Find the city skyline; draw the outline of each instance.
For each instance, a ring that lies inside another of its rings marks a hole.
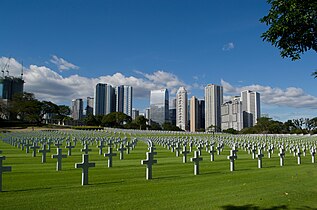
[[[135,2],[121,0],[116,2],[112,0],[88,2],[70,0],[64,3],[32,0],[23,2],[14,0],[1,2],[5,9],[0,15],[3,20],[3,29],[5,33],[0,34],[0,68],[3,68],[11,56],[9,68],[10,75],[19,76],[23,65],[25,85],[25,91],[34,93],[37,98],[71,106],[71,99],[94,97],[94,86],[98,83],[108,83],[115,87],[122,84],[133,86],[134,108],[144,110],[149,106],[150,90],[164,88],[170,90],[170,99],[174,98],[178,88],[184,86],[188,92],[188,99],[192,96],[202,99],[204,94],[203,88],[211,83],[223,86],[224,102],[246,89],[261,93],[261,112],[276,120],[283,121],[305,117],[311,118],[317,116],[317,103],[316,80],[310,75],[316,68],[316,53],[311,51],[302,56],[301,60],[294,62],[280,57],[278,50],[261,39],[261,35],[268,27],[258,21],[268,13],[269,5],[264,1],[236,1],[232,0],[200,1],[166,1],[142,0]]]

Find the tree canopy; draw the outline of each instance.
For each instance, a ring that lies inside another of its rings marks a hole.
[[[272,6],[268,14],[259,20],[269,26],[268,30],[262,34],[263,40],[269,42],[280,50],[281,56],[290,58],[294,60],[300,59],[301,54],[309,50],[317,51],[317,0],[266,0]],[[317,76],[316,71],[313,76]]]

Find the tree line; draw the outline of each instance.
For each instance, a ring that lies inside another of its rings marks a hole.
[[[5,104],[0,102],[0,110],[1,116],[0,120],[4,122],[14,121],[26,123],[30,123],[40,125],[46,124],[44,117],[49,114],[52,121],[60,124],[64,121],[76,122],[69,116],[71,113],[70,107],[63,105],[57,105],[50,101],[40,101],[35,98],[33,93],[24,92],[23,94],[18,94],[14,95],[13,99]],[[78,122],[77,124],[88,126],[108,127],[130,129],[151,130],[183,131],[178,127],[168,122],[166,122],[161,125],[155,122],[151,122],[143,116],[138,116],[134,119],[124,113],[118,112],[113,112],[106,115],[95,115],[90,114]],[[277,121],[267,117],[262,117],[257,119],[257,124],[254,126],[249,128],[245,128],[239,131],[232,129],[223,130],[223,132],[235,134],[257,134],[261,133],[276,134],[317,134],[317,117],[311,119],[305,118],[295,119],[284,122]]]

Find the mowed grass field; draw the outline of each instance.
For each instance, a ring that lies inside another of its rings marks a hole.
[[[238,153],[238,159],[235,163],[236,171],[229,172],[229,148],[225,148],[220,156],[216,155],[214,163],[210,161],[210,157],[204,148],[202,152],[203,160],[200,165],[200,175],[193,176],[193,164],[189,160],[193,155],[193,151],[189,156],[188,163],[182,163],[182,156],[176,157],[174,153],[156,144],[157,154],[155,158],[158,162],[153,168],[153,180],[145,180],[145,167],[139,163],[146,157],[147,145],[143,142],[139,141],[135,149],[129,154],[125,154],[124,160],[119,160],[119,154],[113,159],[113,168],[107,168],[107,159],[98,153],[97,145],[89,146],[92,150],[89,154],[89,160],[96,163],[96,167],[89,170],[89,185],[81,187],[81,169],[75,169],[74,164],[82,162],[81,149],[82,145],[78,143],[71,156],[62,160],[62,171],[56,171],[56,159],[52,159],[51,155],[56,153],[56,149],[53,147],[47,157],[47,163],[41,164],[41,154],[37,153],[37,157],[32,157],[32,152],[28,153],[10,145],[0,141],[0,149],[7,158],[3,162],[4,166],[12,166],[12,172],[3,172],[3,190],[0,194],[0,209],[136,209],[317,209],[317,164],[312,164],[310,154],[302,158],[302,164],[297,166],[297,159],[287,151],[284,167],[280,167],[277,151],[268,160],[266,152],[263,161],[263,168],[257,169],[257,159],[253,160],[250,154],[240,149]],[[67,154],[67,152],[63,144],[63,154]]]

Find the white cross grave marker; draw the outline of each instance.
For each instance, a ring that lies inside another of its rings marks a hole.
[[[199,162],[203,160],[203,158],[199,157],[199,151],[195,151],[194,153],[194,157],[192,159],[191,157],[191,162],[194,162],[194,175],[199,175]]]
[[[3,165],[2,161],[6,159],[6,157],[4,156],[0,156],[0,192],[2,192],[2,173],[5,172],[11,172],[12,168],[13,167],[7,166],[3,166]]]
[[[67,158],[67,155],[63,155],[62,153],[62,149],[61,148],[57,148],[57,154],[53,155],[52,154],[52,158],[57,158],[56,172],[57,171],[63,170],[62,169],[62,158]]]
[[[88,154],[82,154],[82,161],[84,162],[80,163],[75,163],[75,168],[82,168],[82,185],[88,185],[88,171],[90,167],[95,167],[95,163],[89,163],[88,157],[89,158]]]

